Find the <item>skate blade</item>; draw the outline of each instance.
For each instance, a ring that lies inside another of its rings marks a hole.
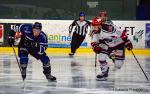
[[[73,58],[75,56],[73,55],[69,55],[70,58]]]
[[[106,76],[105,78],[96,78],[97,81],[107,81],[108,80]]]
[[[57,80],[48,80],[48,82],[57,82]]]

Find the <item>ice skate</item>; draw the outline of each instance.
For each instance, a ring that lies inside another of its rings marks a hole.
[[[106,81],[108,77],[108,73],[101,73],[103,74],[98,74],[96,80],[99,81]]]
[[[22,68],[21,73],[23,81],[24,80],[26,79],[26,68]]]
[[[108,77],[109,67],[106,72],[102,72],[102,73],[97,75],[96,78],[97,81],[106,81]]]
[[[52,76],[51,73],[51,66],[47,65],[50,63],[42,65],[46,67],[43,67],[44,71],[43,72],[46,78],[49,82],[52,81],[56,81],[56,77]]]
[[[72,53],[69,53],[69,56],[74,56],[74,53],[70,52]]]
[[[56,77],[53,76],[48,74],[45,74],[46,78],[49,82],[54,81],[56,81]]]

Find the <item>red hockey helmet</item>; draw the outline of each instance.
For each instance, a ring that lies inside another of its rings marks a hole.
[[[97,26],[102,25],[102,19],[101,19],[97,17],[93,19],[92,20],[92,26]]]
[[[105,16],[103,17],[108,17],[108,14],[106,10],[103,10],[99,12],[99,15],[100,17]]]

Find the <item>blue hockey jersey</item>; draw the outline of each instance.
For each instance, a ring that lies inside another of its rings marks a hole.
[[[19,30],[22,34],[21,40],[19,44],[21,46],[25,47],[25,48],[34,50],[38,51],[38,54],[43,54],[45,51],[48,45],[48,42],[46,34],[42,31],[41,32],[39,35],[40,36],[35,37],[33,34],[32,28],[32,24],[22,24],[19,29]]]

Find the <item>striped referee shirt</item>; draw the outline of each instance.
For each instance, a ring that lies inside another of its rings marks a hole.
[[[87,36],[86,35],[88,31],[88,26],[92,25],[90,24],[92,23],[86,20],[82,21],[82,22],[78,19],[74,20],[73,22],[69,27],[69,33],[71,33],[74,26],[75,26],[74,32],[79,35],[83,36]]]

